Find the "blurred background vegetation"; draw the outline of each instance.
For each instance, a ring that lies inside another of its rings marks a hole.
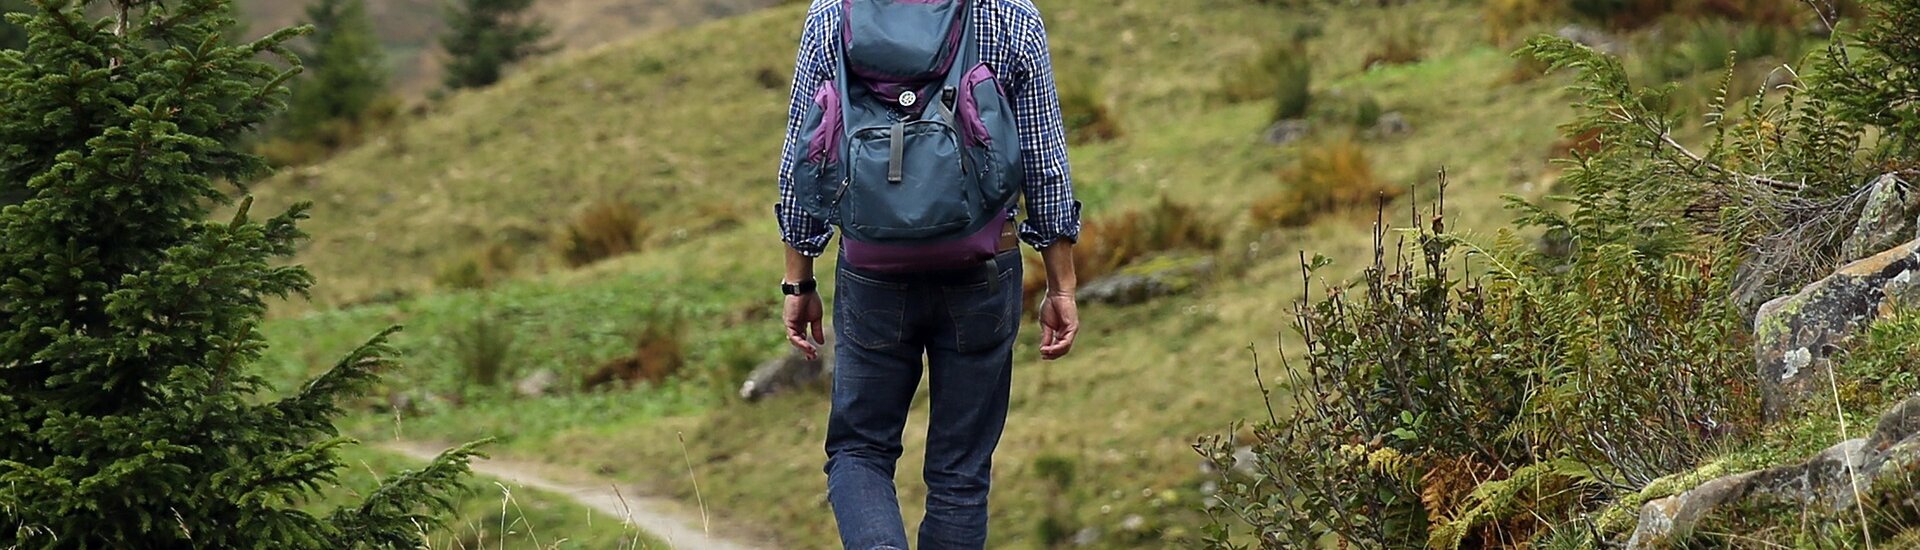
[[[1244,461],[1308,461],[1269,444],[1295,435],[1229,424],[1242,419],[1289,419],[1327,344],[1295,331],[1297,321],[1370,342],[1367,329],[1406,319],[1386,311],[1297,319],[1295,303],[1330,300],[1350,279],[1400,293],[1452,330],[1510,336],[1471,345],[1617,346],[1611,318],[1647,319],[1675,353],[1698,354],[1705,373],[1747,373],[1752,358],[1727,339],[1739,322],[1693,323],[1719,304],[1727,281],[1660,277],[1725,268],[1696,246],[1620,240],[1662,261],[1629,261],[1597,248],[1551,255],[1555,238],[1616,230],[1536,221],[1510,230],[1509,197],[1531,203],[1580,192],[1578,175],[1600,171],[1584,161],[1629,147],[1569,90],[1580,69],[1548,72],[1551,56],[1513,55],[1533,36],[1555,36],[1620,59],[1621,85],[1666,91],[1635,96],[1631,111],[1673,123],[1667,136],[1700,149],[1719,140],[1718,116],[1756,116],[1802,83],[1802,66],[1826,54],[1829,36],[1868,15],[1857,3],[1786,0],[1203,0],[1187,1],[1036,0],[1047,21],[1073,147],[1075,186],[1087,216],[1077,260],[1085,284],[1134,278],[1154,284],[1146,299],[1088,300],[1084,338],[1074,356],[1049,365],[1021,359],[996,478],[993,548],[1153,548],[1274,543],[1222,506]],[[269,212],[309,200],[317,205],[298,259],[318,277],[312,297],[275,305],[266,368],[282,392],[389,324],[408,326],[394,341],[403,366],[360,400],[345,430],[363,439],[450,442],[499,437],[493,453],[610,478],[712,509],[717,527],[801,549],[833,544],[819,464],[826,400],[817,388],[749,403],[735,393],[753,368],[786,354],[778,326],[779,245],[770,208],[802,2],[763,0],[564,0],[529,2],[390,0],[240,1],[245,38],[294,23],[316,26],[298,47],[308,71],[294,82],[293,110],[252,144],[282,170],[245,186]],[[1547,276],[1486,293],[1580,294],[1582,300],[1518,304],[1468,292],[1462,299],[1517,309],[1492,311],[1418,299],[1422,276],[1446,286],[1493,271],[1499,260],[1623,281],[1646,277],[1672,282],[1624,291],[1661,298],[1647,305]],[[1428,463],[1444,490],[1394,494],[1436,506],[1492,501],[1472,480],[1535,463],[1523,444],[1491,450],[1462,435],[1450,470]],[[635,545],[636,533],[578,524],[584,512],[542,495],[516,492],[512,517],[551,544],[561,532],[578,548]],[[1608,490],[1554,494],[1568,515],[1627,500],[1649,481],[1718,456],[1727,444],[1686,438]],[[1435,523],[1435,545],[1520,545],[1548,529],[1521,519],[1510,501],[1548,498],[1501,493],[1507,506]],[[499,544],[500,495],[480,484],[453,536]],[[1325,477],[1384,471],[1367,490],[1405,492],[1406,462],[1298,463]],[[1522,431],[1481,418],[1405,418],[1390,408],[1373,411],[1416,438],[1445,436],[1455,421]],[[1393,251],[1403,240],[1458,252],[1484,245],[1493,261],[1423,264],[1415,246],[1398,272]],[[921,433],[915,420],[900,469],[906,517],[918,518]],[[1495,406],[1525,391],[1494,375],[1462,391]],[[1428,545],[1428,516],[1382,516],[1420,525],[1380,545]],[[1640,387],[1613,400],[1657,413],[1663,387]],[[1360,540],[1320,524],[1287,541]],[[1683,428],[1657,422],[1621,433],[1658,441]],[[1444,169],[1446,238],[1430,230]],[[518,42],[476,59],[472,37]],[[464,80],[448,68],[475,64],[503,77]],[[1543,311],[1567,312],[1566,325],[1524,326]],[[369,471],[404,461],[367,449]],[[1323,453],[1349,432],[1312,432]],[[1029,320],[1019,357],[1038,357]],[[0,24],[0,46],[18,46],[16,29]],[[1556,339],[1580,321],[1590,340]],[[1589,212],[1577,204],[1548,204],[1546,212]],[[1373,231],[1377,220],[1424,234]],[[1030,268],[1029,293],[1043,283]]]

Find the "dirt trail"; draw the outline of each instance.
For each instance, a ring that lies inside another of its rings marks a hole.
[[[620,487],[608,480],[580,482],[553,479],[539,474],[554,469],[534,464],[496,459],[475,459],[471,469],[476,473],[510,483],[567,497],[582,505],[616,518],[624,518],[641,530],[667,542],[673,550],[761,550],[767,547],[742,541],[725,539],[716,528],[713,537],[704,532],[698,512],[691,516],[681,513],[676,502],[666,499],[642,496],[632,487]],[[445,448],[421,442],[391,441],[378,446],[383,449],[421,460],[432,460]],[[592,479],[583,477],[570,479]]]

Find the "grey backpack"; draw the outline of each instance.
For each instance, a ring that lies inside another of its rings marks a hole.
[[[841,227],[846,260],[859,268],[896,272],[960,268],[992,259],[1010,210],[1021,194],[1020,144],[1013,111],[993,69],[981,63],[971,15],[978,0],[841,0],[841,22],[834,56],[837,74],[818,88],[801,127],[804,154],[793,171],[794,190],[807,214]]]

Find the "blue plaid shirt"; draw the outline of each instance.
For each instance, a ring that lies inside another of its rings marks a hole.
[[[1044,248],[1061,238],[1076,240],[1080,229],[1080,204],[1074,200],[1067,154],[1067,142],[1044,26],[1038,10],[1029,0],[970,0],[975,11],[972,19],[982,61],[992,68],[1012,103],[1021,140],[1027,218],[1020,228],[1021,239],[1036,248]],[[816,88],[836,75],[833,55],[837,55],[842,0],[814,0],[808,11],[800,43],[794,75],[788,123],[778,177],[780,201],[775,210],[785,243],[807,256],[820,256],[833,234],[826,222],[806,215],[798,206],[792,187],[792,173],[800,150],[798,133]]]

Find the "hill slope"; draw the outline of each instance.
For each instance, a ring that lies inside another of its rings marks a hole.
[[[439,111],[329,163],[270,180],[257,189],[267,207],[315,199],[314,239],[299,258],[318,274],[321,303],[353,302],[397,288],[416,295],[384,304],[282,318],[267,329],[278,345],[272,359],[290,379],[387,323],[413,327],[398,342],[409,365],[388,383],[394,394],[428,395],[418,414],[369,413],[353,428],[357,433],[454,440],[501,435],[503,453],[639,481],[692,503],[698,495],[728,529],[768,530],[789,547],[829,546],[833,527],[823,507],[819,441],[827,404],[814,392],[749,405],[722,397],[742,367],[781,352],[770,282],[779,277],[778,243],[769,214],[789,66],[802,12],[789,6],[556,57],[490,90],[452,97]],[[1272,111],[1269,102],[1229,103],[1216,98],[1221,79],[1302,23],[1321,28],[1310,42],[1322,137],[1347,133],[1333,112],[1364,95],[1411,121],[1412,134],[1368,143],[1376,173],[1398,185],[1429,180],[1444,165],[1454,178],[1447,206],[1465,228],[1491,228],[1504,221],[1499,195],[1544,193],[1547,149],[1569,111],[1554,79],[1514,83],[1506,48],[1483,43],[1477,7],[1432,1],[1408,7],[1295,11],[1239,0],[1182,2],[1041,1],[1065,87],[1099,97],[1119,121],[1121,137],[1073,149],[1078,191],[1094,219],[1153,203],[1161,196],[1203,207],[1209,223],[1244,228],[1247,205],[1284,187],[1274,172],[1299,156],[1301,145],[1276,147],[1261,141]],[[1129,307],[1087,307],[1081,349],[1063,362],[1038,364],[1031,325],[1023,329],[1010,424],[999,455],[993,548],[1033,548],[1090,528],[1100,547],[1165,547],[1194,534],[1205,480],[1190,444],[1262,409],[1249,367],[1255,350],[1269,363],[1302,286],[1293,251],[1323,252],[1344,266],[1359,266],[1368,253],[1367,214],[1331,216],[1307,228],[1259,232],[1235,245],[1264,260],[1202,292]],[[436,290],[430,281],[440,268],[496,243],[520,244],[529,266],[542,263],[544,237],[580,206],[606,199],[638,202],[658,229],[648,251],[577,271],[555,271],[484,292]],[[674,380],[626,392],[573,392],[532,399],[468,387],[462,342],[482,318],[504,319],[514,337],[513,372],[555,371],[566,386],[631,347],[624,335],[639,327],[671,324],[684,329],[688,363]],[[1363,61],[1387,39],[1419,29],[1423,62],[1367,69]],[[903,502],[917,518],[919,436],[909,435],[901,470]],[[1041,461],[1071,464],[1080,474],[1062,487],[1036,470]]]
[[[635,34],[685,26],[759,9],[773,4],[776,0],[544,0],[535,3],[535,12],[552,26],[554,44],[566,49],[588,48]],[[397,91],[413,97],[439,86],[442,59],[435,40],[444,28],[442,0],[367,0],[368,13],[378,36],[387,49]],[[242,16],[246,19],[250,35],[256,36],[302,22],[307,2],[299,0],[236,0]]]

